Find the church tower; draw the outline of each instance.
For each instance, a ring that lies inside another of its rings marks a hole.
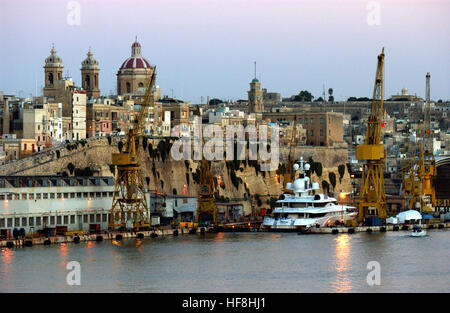
[[[91,97],[98,98],[100,95],[100,91],[98,87],[99,79],[99,70],[98,61],[93,58],[93,54],[89,48],[86,59],[82,61],[81,74],[82,87],[87,93],[87,98],[90,99]]]
[[[44,67],[45,73],[45,78],[44,97],[51,97],[55,96],[56,88],[55,90],[56,81],[62,80],[63,68],[62,64],[62,60],[56,55],[56,51],[53,45],[50,56],[45,59],[45,63]]]
[[[256,61],[255,64],[255,76],[253,80],[251,81],[250,85],[250,89],[248,92],[248,112],[249,114],[254,113],[261,113],[264,111],[263,102],[263,93],[261,89],[261,85],[259,81],[256,77]]]

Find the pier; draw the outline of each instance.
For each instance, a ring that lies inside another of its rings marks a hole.
[[[214,228],[202,227],[197,228],[187,228],[165,229],[160,229],[147,231],[127,232],[114,232],[90,234],[85,234],[65,236],[61,235],[60,236],[34,237],[19,239],[14,239],[0,240],[0,247],[7,247],[9,248],[21,246],[26,247],[30,247],[34,245],[47,245],[65,243],[76,243],[90,241],[118,240],[135,238],[139,239],[150,238],[156,238],[160,236],[176,236],[181,235],[211,232]]]

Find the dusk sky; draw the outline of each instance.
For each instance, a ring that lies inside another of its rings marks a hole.
[[[257,61],[257,76],[268,91],[279,92],[283,98],[308,89],[316,98],[321,96],[324,83],[326,89],[333,88],[336,100],[344,100],[351,96],[372,96],[377,55],[385,46],[385,98],[398,93],[405,87],[413,94],[424,97],[426,72],[431,73],[431,96],[434,100],[450,98],[450,0],[397,0],[375,1],[349,0],[100,0],[80,0],[80,25],[69,25],[67,16],[71,13],[66,0],[0,0],[0,92],[23,96],[40,94],[44,81],[43,61],[49,54],[53,43],[64,64],[64,76],[68,73],[79,87],[81,63],[90,47],[100,64],[100,88],[103,95],[116,94],[116,74],[123,61],[130,56],[132,44],[136,35],[141,44],[143,56],[152,64],[157,66],[157,83],[165,94],[197,103],[208,96],[224,99],[246,99],[250,81],[253,77],[253,62]],[[374,4],[379,6],[379,25],[373,25]]]

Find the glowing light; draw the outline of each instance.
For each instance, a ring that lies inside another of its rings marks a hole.
[[[346,194],[344,193],[340,193],[339,196],[339,198],[343,200],[344,199],[346,198]]]

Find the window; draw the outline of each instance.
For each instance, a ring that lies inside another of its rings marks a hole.
[[[320,136],[323,137],[323,129],[320,129]]]
[[[314,130],[310,130],[310,136],[314,136]]]
[[[41,199],[41,195],[42,194],[38,193],[37,192],[36,197],[37,200]]]
[[[90,192],[89,195],[89,197],[94,198],[95,197],[95,193],[94,192]]]
[[[60,199],[62,198],[62,193],[57,193],[57,198]]]
[[[15,218],[14,221],[14,226],[16,227],[20,227],[20,218]]]
[[[34,226],[34,217],[29,217],[29,222],[28,220],[29,226]]]
[[[100,198],[102,196],[101,193],[102,192],[96,192],[96,197]]]
[[[311,118],[311,122],[309,123],[314,124],[314,118]]]
[[[75,224],[75,215],[71,215],[70,218],[70,224]]]
[[[101,214],[96,214],[96,222],[99,223],[101,222]]]
[[[27,219],[28,218],[24,217],[22,219],[22,226],[25,227],[27,226]]]
[[[43,217],[43,224],[46,225],[48,224],[48,217],[44,216],[46,217]],[[39,220],[37,222],[39,221],[40,223],[40,218],[38,218]],[[38,225],[41,225],[37,223],[35,223]]]
[[[69,216],[64,216],[64,225],[67,225],[69,222]]]
[[[61,216],[57,216],[57,223],[58,225],[62,224],[62,217]]]
[[[22,195],[22,200],[26,200],[27,198],[27,194],[25,193],[23,194]]]
[[[55,225],[55,216],[51,216],[50,219],[50,225]]]
[[[6,219],[2,218],[0,220],[0,228],[4,228],[5,226],[5,220]]]
[[[90,219],[90,223],[94,223],[95,222],[95,218],[94,220],[95,217],[94,214],[90,214],[89,221]]]
[[[48,193],[44,193],[43,195],[43,199],[48,199]]]
[[[80,192],[77,193],[77,198],[81,198],[82,197],[82,193]]]
[[[32,193],[29,194],[29,199],[32,200],[34,199],[34,194]]]
[[[5,200],[5,195],[0,195],[0,200]]]
[[[84,192],[83,195],[84,198],[88,198],[88,193],[86,192]]]
[[[70,198],[75,198],[75,193],[70,193]]]
[[[102,214],[102,222],[107,222],[107,214]]]
[[[83,223],[88,223],[88,215],[83,215]]]
[[[320,120],[320,124],[324,124],[324,118],[321,117]]]
[[[50,199],[55,199],[55,194],[54,193],[50,193]]]
[[[7,227],[12,227],[12,218],[8,218],[7,221]]]
[[[66,199],[69,198],[69,194],[68,193],[64,193],[64,196],[62,196]]]
[[[113,192],[109,192],[109,197],[113,197]]]
[[[108,193],[106,192],[102,192],[102,197],[108,197]]]

